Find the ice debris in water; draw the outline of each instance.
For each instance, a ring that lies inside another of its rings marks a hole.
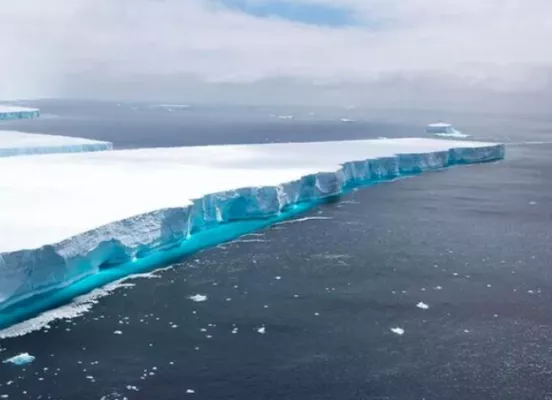
[[[404,333],[404,329],[397,327],[395,328],[391,328],[390,330],[394,333],[398,335],[403,335]]]
[[[188,394],[194,394],[195,392],[195,390],[191,389],[187,389],[186,392]]]
[[[203,302],[207,300],[207,296],[206,295],[196,294],[197,295],[190,296],[189,299],[195,302]]]
[[[121,335],[124,333],[122,331],[118,330],[117,330],[113,332],[115,335]]]
[[[257,332],[261,334],[265,334],[266,333],[266,329],[264,326],[259,328],[258,327]]]
[[[428,309],[429,307],[426,303],[422,302],[420,302],[417,304],[417,308],[424,309]]]
[[[31,363],[35,360],[35,357],[27,353],[21,353],[21,354],[5,360],[4,363],[10,363],[19,366],[25,365]]]

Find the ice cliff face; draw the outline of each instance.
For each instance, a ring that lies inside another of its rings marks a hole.
[[[31,119],[40,117],[40,112],[38,109],[21,107],[9,106],[0,105],[0,120],[25,119]]]
[[[112,150],[113,146],[111,142],[106,142],[81,138],[68,137],[53,135],[20,132],[16,131],[0,130],[0,157],[6,157],[43,154],[86,152]]]
[[[69,285],[78,280],[96,273],[101,269],[136,260],[175,246],[195,234],[231,222],[254,218],[270,218],[297,204],[312,202],[339,194],[346,190],[361,186],[456,165],[479,163],[502,159],[504,155],[504,145],[488,145],[474,147],[466,147],[421,153],[401,154],[394,156],[347,162],[335,171],[311,174],[276,186],[249,187],[209,194],[192,201],[191,205],[162,209],[113,222],[66,239],[58,243],[47,244],[39,248],[4,252],[0,254],[0,310],[19,301],[40,293]]]
[[[0,157],[6,157],[30,155],[47,154],[65,153],[88,152],[113,150],[113,145],[108,142],[98,142],[96,143],[87,143],[77,144],[36,146],[18,147],[0,147]],[[0,138],[2,134],[0,130]]]

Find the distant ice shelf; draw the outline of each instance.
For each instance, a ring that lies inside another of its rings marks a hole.
[[[15,106],[0,105],[0,120],[24,119],[28,119],[37,118],[40,116],[40,110],[36,108],[21,107]]]
[[[16,131],[4,131],[0,130],[0,157],[7,157],[38,154],[61,153],[87,152],[111,150],[113,148],[112,143],[108,142],[61,136],[20,132]]]
[[[236,222],[246,225],[253,221],[275,218],[297,208],[305,209],[325,199],[357,187],[456,165],[494,161],[504,158],[504,146],[500,144],[430,139],[407,138],[399,139],[282,144],[214,146],[113,151],[78,154],[56,154],[0,159],[0,326],[14,320],[12,309],[25,300],[26,307],[33,298],[74,286],[103,272],[117,270],[118,266],[143,262],[165,252],[179,253],[180,247],[205,235],[210,245],[217,244],[218,236],[212,233]]]

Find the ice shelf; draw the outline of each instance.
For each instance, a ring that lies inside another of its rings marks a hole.
[[[28,119],[37,118],[40,116],[40,110],[36,108],[32,108],[13,106],[0,105],[0,120],[24,119]]]
[[[282,144],[217,146],[147,149],[71,154],[56,154],[0,159],[0,310],[33,295],[58,289],[122,263],[131,263],[190,240],[204,231],[221,226],[227,222],[270,218],[298,205],[312,203],[352,188],[455,165],[493,161],[504,158],[504,145],[498,144],[430,139],[407,138],[375,140]]]
[[[108,142],[79,138],[51,135],[30,133],[26,133],[15,131],[6,131],[0,130],[0,157],[6,157],[26,155],[56,153],[62,153],[85,152],[110,150],[113,148],[112,143]]]

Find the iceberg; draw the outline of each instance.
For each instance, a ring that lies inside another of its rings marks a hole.
[[[36,108],[19,107],[13,106],[0,105],[0,120],[25,119],[29,119],[38,118],[40,115],[40,110]]]
[[[503,159],[505,150],[502,144],[432,139],[407,138],[399,139],[248,145],[234,145],[126,150],[72,154],[53,154],[0,159],[0,327],[6,327],[60,302],[59,298],[45,302],[44,296],[61,293],[65,296],[81,294],[130,274],[141,272],[200,248],[211,246],[286,218],[351,189],[456,165],[488,162]]]
[[[431,133],[441,137],[460,138],[466,138],[470,136],[455,129],[452,125],[447,123],[440,122],[438,123],[433,123],[428,125],[426,129],[426,133]]]
[[[35,360],[35,357],[27,353],[22,353],[18,355],[8,359],[3,362],[6,363],[10,363],[17,366],[22,366],[31,363]]]
[[[4,131],[0,130],[0,157],[6,157],[26,155],[56,153],[86,152],[112,150],[114,146],[109,142],[53,135],[42,134],[26,133],[15,131]]]

